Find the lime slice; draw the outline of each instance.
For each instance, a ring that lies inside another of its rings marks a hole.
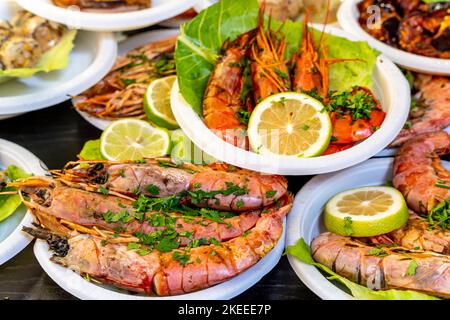
[[[365,187],[349,190],[339,193],[329,200],[325,208],[324,222],[327,229],[332,232],[340,235],[358,237],[366,237],[386,234],[403,226],[408,221],[408,209],[404,197],[396,188],[382,186],[380,187]]]
[[[185,133],[180,129],[174,130],[171,134],[171,138],[173,145],[171,157],[175,160],[191,162],[197,164],[201,164],[205,163],[208,164],[213,163],[218,161],[211,156],[205,153],[193,143]]]
[[[169,129],[175,129],[179,128],[171,109],[170,98],[170,94],[173,84],[176,79],[176,76],[170,76],[154,80],[147,89],[144,100],[144,109],[149,119],[157,125]]]
[[[156,157],[165,155],[170,152],[171,145],[170,134],[166,129],[153,126],[146,121],[134,119],[122,119],[111,123],[105,130],[102,135],[100,141],[100,149],[102,156],[108,160],[139,160],[148,157]]]
[[[253,151],[262,154],[268,154],[295,157],[312,157],[317,156],[325,151],[330,141],[332,130],[331,122],[327,112],[320,112],[325,108],[319,101],[307,95],[298,93],[280,93],[267,98],[257,105],[250,118],[248,129],[249,141]]]

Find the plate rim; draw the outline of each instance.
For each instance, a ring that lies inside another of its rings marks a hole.
[[[358,22],[358,12],[356,6],[361,0],[347,0],[342,2],[338,10],[337,15],[339,25],[346,31],[360,37],[367,42],[373,47],[381,52],[394,62],[408,69],[420,72],[436,74],[450,76],[450,59],[444,59],[422,56],[398,49],[388,45],[374,38],[363,29],[361,27]]]
[[[0,104],[1,102],[0,115],[13,115],[43,109],[61,103],[69,99],[70,96],[86,90],[99,81],[111,68],[116,60],[117,52],[117,45],[112,33],[98,33],[90,35],[95,36],[97,49],[96,54],[89,67],[75,77],[56,87],[51,91],[55,94],[44,94],[40,92],[10,97],[0,97]],[[77,37],[82,36],[85,31],[78,32]],[[25,99],[29,102],[24,102]]]
[[[98,13],[69,10],[65,8],[58,7],[52,3],[47,2],[44,0],[15,0],[19,5],[27,10],[45,18],[49,20],[55,21],[63,24],[67,24],[67,11],[70,11],[72,20],[77,28],[92,31],[101,31],[105,32],[134,30],[153,25],[173,17],[181,13],[194,6],[198,0],[175,0],[167,1],[157,6],[145,9],[127,12],[117,13]]]
[[[29,209],[17,226],[4,240],[0,242],[0,252],[3,256],[0,256],[0,266],[11,259],[25,248],[33,239],[32,237],[22,232],[22,226],[31,224],[34,220],[34,219]],[[45,163],[27,149],[13,142],[0,138],[0,153],[4,152],[9,154],[13,154],[16,161],[24,164],[26,166],[20,165],[21,168],[36,175],[44,175],[48,173],[44,167],[46,167]]]
[[[126,53],[133,49],[148,43],[152,42],[154,40],[148,40],[149,37],[153,38],[159,38],[155,40],[156,41],[160,38],[168,37],[172,35],[180,34],[180,30],[175,28],[159,28],[156,29],[140,33],[129,37],[122,41],[118,43],[117,57]],[[75,108],[74,100],[72,97],[71,103],[77,112],[88,122],[95,127],[100,130],[104,131],[113,120],[109,120],[97,118],[92,116],[85,112],[81,111]],[[98,81],[92,85],[92,86],[99,82]]]
[[[56,264],[49,260],[51,254],[46,243],[41,240],[36,240],[33,251],[36,258],[41,266],[49,277],[53,279],[61,288],[80,299],[89,300],[228,300],[244,292],[253,286],[272,270],[279,262],[284,251],[287,225],[286,216],[283,221],[283,233],[274,248],[264,257],[254,265],[236,276],[228,280],[208,288],[187,294],[170,296],[147,296],[118,292],[96,285],[85,280],[81,276],[69,269]]]

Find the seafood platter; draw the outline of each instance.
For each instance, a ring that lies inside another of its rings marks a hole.
[[[75,155],[66,155],[64,165],[48,169],[38,158],[20,146],[0,138],[0,267],[35,239],[34,255],[45,273],[63,289],[79,299],[156,300],[163,299],[232,299],[252,287],[271,272],[277,272],[284,253],[299,280],[322,299],[406,300],[450,299],[450,162],[450,119],[449,36],[450,2],[387,0],[342,1],[327,1],[308,8],[307,2],[282,0],[273,1],[41,0],[19,0],[0,4],[0,104],[0,119],[51,106],[68,100],[75,116],[102,131],[79,143],[84,147]],[[299,190],[293,189],[298,176],[316,175]],[[137,33],[109,33],[137,29],[156,24],[160,26]],[[336,11],[342,29],[331,24]],[[373,9],[380,14],[371,27]]]

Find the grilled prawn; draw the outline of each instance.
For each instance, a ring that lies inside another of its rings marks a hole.
[[[435,253],[413,252],[406,251],[402,248],[384,248],[385,254],[378,256],[372,254],[372,247],[347,237],[340,236],[327,232],[315,238],[311,245],[311,250],[314,260],[328,267],[340,275],[352,281],[373,289],[383,290],[391,288],[417,291],[450,299],[450,259],[446,256],[440,255]],[[409,269],[412,261],[416,262],[416,267],[413,272]]]
[[[58,178],[75,186],[97,191],[101,187],[111,191],[133,197],[137,194],[141,194],[152,197],[163,197],[171,195],[185,193],[192,204],[203,207],[207,207],[221,210],[242,211],[255,209],[272,204],[287,192],[287,181],[283,176],[261,174],[256,172],[224,165],[215,167],[186,164],[177,165],[166,159],[148,159],[143,163],[94,161],[69,163]]]
[[[438,156],[448,154],[450,150],[450,135],[443,131],[421,134],[407,141],[399,150],[395,158],[393,178],[393,186],[402,192],[410,208],[416,212],[426,214],[437,204],[450,197],[450,189],[446,186],[450,185],[450,174],[441,164]]]
[[[239,116],[239,112],[247,112],[249,103],[247,97],[242,94],[245,89],[246,79],[244,75],[246,67],[246,55],[251,42],[253,40],[255,31],[253,30],[241,35],[233,41],[226,41],[222,47],[223,55],[215,66],[213,71],[209,79],[205,92],[203,103],[203,112],[206,126],[211,129],[220,137],[224,140],[243,149],[248,149],[248,141],[246,135],[246,127]]]
[[[415,77],[414,87],[419,90],[414,96],[417,100],[417,105],[412,108],[410,114],[410,127],[402,129],[396,139],[391,145],[396,148],[409,139],[421,133],[438,131],[450,126],[450,80],[448,77],[434,76],[420,74]]]
[[[283,228],[283,219],[291,207],[291,200],[286,205],[269,211],[261,215],[256,224],[245,236],[237,237],[217,245],[212,245],[196,247],[186,251],[178,249],[167,253],[162,253],[155,250],[147,254],[142,255],[123,244],[117,243],[105,243],[102,238],[84,234],[66,237],[62,237],[40,228],[36,229],[26,228],[24,230],[34,236],[46,240],[55,254],[53,261],[83,274],[87,274],[96,279],[122,287],[132,291],[165,296],[186,293],[202,289],[220,283],[233,277],[252,266],[267,254],[275,245],[281,236]]]

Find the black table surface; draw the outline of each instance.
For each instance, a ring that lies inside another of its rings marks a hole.
[[[85,141],[98,138],[101,132],[83,119],[72,107],[70,103],[66,102],[62,104],[45,109],[32,112],[11,119],[0,121],[0,138],[14,142],[24,147],[33,153],[39,158],[51,169],[61,168],[67,162],[75,159]],[[0,299],[76,299],[72,295],[61,288],[43,271],[33,254],[33,241],[21,252],[0,267]],[[255,285],[236,298],[243,300],[264,299],[305,300],[319,298],[301,282],[292,269],[286,257],[282,257],[278,265]],[[289,190],[295,194],[310,177],[289,177]]]

